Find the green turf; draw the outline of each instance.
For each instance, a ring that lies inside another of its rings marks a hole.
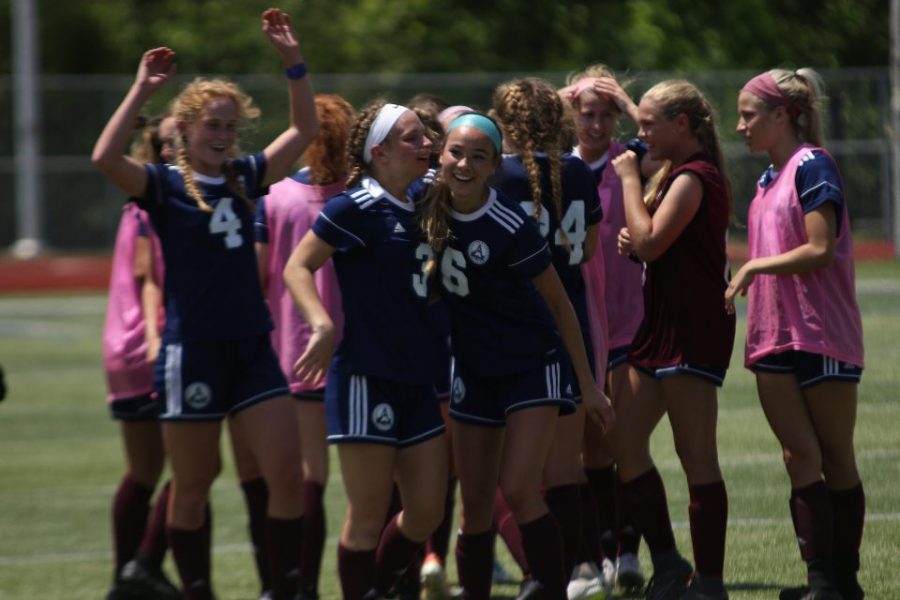
[[[106,415],[99,337],[105,303],[101,296],[0,297],[0,360],[6,371],[11,396],[0,406],[0,599],[102,599],[110,579],[109,501],[121,473],[122,459],[117,427]],[[725,577],[733,600],[775,598],[780,586],[800,583],[803,575],[787,514],[788,484],[777,445],[759,410],[752,378],[741,366],[744,321],[740,322],[732,369],[720,395],[719,448],[731,505]],[[900,599],[900,459],[900,404],[896,402],[900,373],[900,263],[865,263],[858,266],[859,296],[865,326],[867,365],[860,393],[856,446],[867,495],[869,516],[864,539],[861,580],[869,599]],[[214,487],[214,581],[222,600],[253,599],[257,588],[247,542],[245,514],[227,445],[223,438],[225,469]],[[653,452],[666,483],[679,547],[690,556],[685,483],[673,451],[671,435],[664,420],[653,439]],[[328,538],[321,586],[323,599],[340,597],[335,572],[335,541],[344,512],[340,477],[334,474],[327,490]],[[495,586],[495,597],[514,597],[515,586]],[[501,547],[499,556],[513,573],[514,565]]]

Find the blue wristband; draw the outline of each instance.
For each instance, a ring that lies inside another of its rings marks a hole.
[[[288,79],[294,80],[301,79],[306,76],[307,72],[307,68],[305,63],[298,63],[294,65],[285,69],[285,74]]]

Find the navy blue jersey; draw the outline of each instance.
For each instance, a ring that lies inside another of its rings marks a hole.
[[[488,377],[519,373],[544,364],[557,350],[561,343],[549,310],[531,280],[552,265],[547,243],[532,220],[519,205],[492,189],[486,205],[470,215],[451,211],[451,236],[439,263],[439,277],[442,294],[450,310],[453,357],[481,376]]]
[[[333,259],[341,291],[345,323],[343,338],[335,354],[334,367],[342,372],[357,375],[370,375],[396,382],[419,384],[431,384],[438,353],[428,319],[428,286],[423,270],[432,253],[417,225],[412,200],[400,201],[389,194],[373,179],[365,178],[361,185],[330,199],[313,225],[312,230],[321,239],[336,249]]]
[[[829,202],[834,203],[836,222],[836,235],[840,234],[841,228],[842,206],[844,201],[841,178],[837,166],[829,155],[817,150],[809,150],[801,159],[796,172],[795,179],[796,187],[803,212],[807,214]],[[759,185],[765,189],[779,174],[771,164],[760,178]]]
[[[161,242],[165,267],[165,302],[166,316],[163,342],[233,340],[267,332],[273,327],[260,287],[254,245],[253,211],[227,185],[225,177],[209,177],[194,172],[194,178],[206,203],[213,209],[212,213],[202,211],[186,190],[181,170],[173,165],[146,164],[147,187],[143,198],[138,199],[138,205],[148,213]],[[259,153],[233,160],[230,166],[250,199],[266,194],[268,189],[260,187],[266,166],[263,154]]]
[[[583,294],[584,285],[580,265],[584,258],[584,249],[588,227],[600,222],[602,215],[596,181],[592,172],[580,158],[567,154],[562,156],[562,185],[561,220],[557,216],[552,199],[552,192],[548,157],[536,152],[535,158],[540,170],[542,201],[539,222],[540,231],[550,247],[554,265],[569,295]],[[535,212],[527,172],[519,155],[506,155],[490,184],[509,198],[520,203],[526,214],[533,216]]]

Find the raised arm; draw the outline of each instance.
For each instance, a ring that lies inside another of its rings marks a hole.
[[[663,254],[674,242],[691,221],[699,209],[702,198],[702,186],[698,178],[691,173],[683,173],[677,177],[667,191],[665,196],[657,211],[651,216],[643,201],[636,157],[635,152],[627,151],[616,157],[612,163],[622,182],[626,221],[630,238],[631,249],[642,261],[651,262]]]
[[[615,416],[610,400],[597,387],[588,361],[580,328],[576,314],[554,267],[552,265],[531,280],[548,307],[554,320],[572,364],[582,395],[582,400],[587,414],[599,424],[604,431],[608,431],[614,426]]]
[[[271,8],[262,13],[262,29],[271,43],[280,54],[288,80],[290,118],[289,127],[263,150],[268,165],[263,185],[269,185],[278,181],[285,176],[318,133],[319,126],[312,89],[298,42],[290,23],[290,16],[279,9]]]
[[[295,373],[303,380],[310,383],[319,382],[325,377],[334,349],[334,324],[323,304],[316,287],[314,274],[327,260],[335,252],[335,248],[326,243],[312,231],[308,231],[289,257],[283,273],[284,279],[298,312],[310,326],[313,332],[306,349],[294,365]]]
[[[129,196],[139,196],[143,194],[146,186],[146,175],[143,165],[126,154],[126,148],[133,132],[135,121],[142,107],[149,97],[173,76],[176,69],[174,51],[164,47],[160,47],[145,52],[141,59],[135,80],[122,102],[104,128],[95,144],[92,154],[92,162],[109,180]]]

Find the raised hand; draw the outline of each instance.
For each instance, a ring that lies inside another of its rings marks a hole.
[[[270,42],[281,55],[287,67],[302,61],[298,40],[291,26],[290,16],[282,10],[275,8],[269,8],[262,13],[262,29]]]
[[[176,73],[175,52],[167,47],[160,47],[146,51],[142,56],[137,72],[136,83],[149,91],[154,91],[166,83]]]

